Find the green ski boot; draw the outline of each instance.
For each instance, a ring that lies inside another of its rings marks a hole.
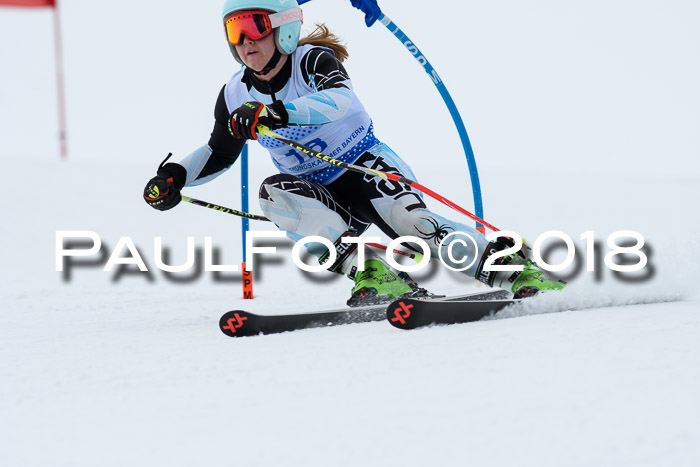
[[[484,271],[484,262],[491,255],[513,246],[512,242],[504,238],[499,238],[488,245],[477,270],[476,279],[492,287],[499,287],[513,292],[515,299],[530,297],[540,292],[554,291],[563,289],[567,283],[548,279],[543,271],[538,267],[536,263],[527,257],[527,247],[516,253],[497,258],[492,264],[496,265],[523,266],[523,271]]]
[[[514,282],[511,290],[514,294],[514,298],[524,298],[532,296],[540,292],[559,290],[565,288],[565,283],[561,281],[554,281],[547,278],[542,270],[537,265],[534,261],[529,260],[525,260],[522,264],[524,268],[522,272]]]
[[[352,295],[347,302],[348,306],[353,307],[378,304],[388,302],[396,298],[413,292],[412,288],[391,270],[388,266],[378,259],[370,259],[365,261],[364,267],[364,271],[358,272],[355,277],[355,285],[351,291]]]

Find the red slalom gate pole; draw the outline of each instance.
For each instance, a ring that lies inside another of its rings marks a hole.
[[[58,114],[60,153],[62,159],[66,159],[68,154],[67,143],[67,126],[65,92],[64,75],[62,45],[62,39],[59,10],[59,2],[56,0],[54,6],[54,34],[55,50],[56,72]]]
[[[65,97],[63,69],[62,40],[58,0],[0,0],[0,7],[4,6],[13,7],[29,7],[34,8],[51,7],[53,10],[54,34],[54,42],[57,96],[59,135],[60,153],[62,159],[67,158],[67,139],[65,101]]]

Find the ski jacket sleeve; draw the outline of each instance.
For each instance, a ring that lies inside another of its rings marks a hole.
[[[319,48],[313,48],[301,60],[302,75],[307,84],[316,91],[285,104],[289,117],[289,124],[296,125],[315,125],[327,123],[341,119],[351,106],[353,97],[352,84],[346,70],[337,58],[327,50]]]
[[[245,140],[237,138],[228,131],[229,112],[225,102],[224,85],[218,96],[215,108],[215,124],[208,143],[194,151],[179,163],[187,170],[186,186],[194,186],[209,182],[229,169],[238,158],[246,142]]]

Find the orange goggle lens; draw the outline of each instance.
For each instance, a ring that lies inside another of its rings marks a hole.
[[[268,12],[258,11],[246,11],[232,14],[224,19],[228,42],[234,45],[241,45],[244,36],[252,40],[258,40],[263,38],[273,31],[273,29]]]

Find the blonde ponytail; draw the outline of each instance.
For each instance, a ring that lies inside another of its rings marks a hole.
[[[298,46],[309,45],[321,46],[329,48],[333,50],[337,59],[341,62],[348,58],[349,55],[346,47],[339,37],[332,33],[324,23],[318,24],[317,22],[315,31],[313,31],[298,41]]]

